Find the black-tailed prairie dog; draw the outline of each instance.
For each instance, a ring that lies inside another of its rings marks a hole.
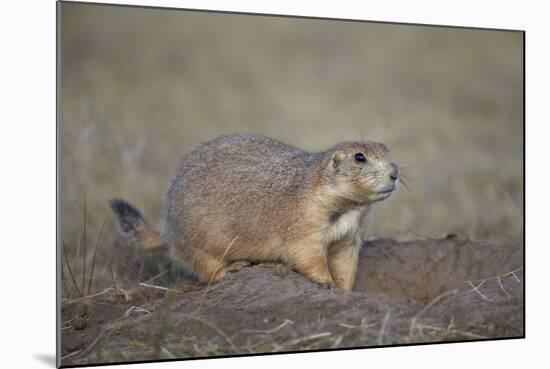
[[[123,200],[115,199],[111,201],[121,232],[134,243],[147,250],[170,249],[172,257],[184,263],[201,281],[216,282],[229,271],[251,263],[271,261],[284,264],[323,286],[353,289],[360,246],[365,235],[366,219],[373,203],[387,198],[398,188],[400,172],[397,166],[391,159],[387,147],[380,143],[365,141],[350,141],[339,143],[325,151],[310,153],[266,137],[247,134],[222,136],[199,146],[184,157],[165,197],[162,231],[158,232],[148,223],[137,209]]]

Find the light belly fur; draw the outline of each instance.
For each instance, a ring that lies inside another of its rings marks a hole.
[[[325,236],[325,242],[329,244],[335,241],[341,240],[342,238],[356,234],[359,229],[360,222],[362,217],[362,209],[353,209],[339,216],[337,220],[330,225]]]

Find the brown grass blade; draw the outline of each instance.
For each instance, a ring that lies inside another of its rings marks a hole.
[[[82,257],[82,282],[81,289],[83,293],[85,293],[86,269],[87,244],[86,223],[86,198],[84,195],[83,206],[83,220],[82,243],[83,250]]]
[[[110,217],[106,217],[101,227],[97,237],[93,252],[92,262],[90,270],[90,274],[88,282],[88,287],[87,291],[88,295],[91,291],[91,288],[93,277],[96,261],[97,250],[103,233],[104,228],[106,224]]]
[[[68,259],[67,250],[64,240],[63,242],[62,240],[63,256],[65,260],[65,264],[75,288],[77,291],[79,295],[79,297],[83,297],[82,293],[79,288],[73,273]]]

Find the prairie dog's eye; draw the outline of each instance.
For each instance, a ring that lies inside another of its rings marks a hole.
[[[360,152],[354,155],[356,161],[361,162],[366,162],[367,160],[364,154]]]

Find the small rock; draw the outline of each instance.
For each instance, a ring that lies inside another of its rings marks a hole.
[[[81,317],[75,319],[72,325],[75,330],[82,330],[86,328],[87,324],[87,323],[86,319],[85,319]]]
[[[459,238],[459,235],[456,233],[450,233],[445,236],[445,239],[450,240],[454,240]]]
[[[71,342],[66,345],[66,349],[67,353],[69,353],[77,351],[81,348],[81,346],[80,342]]]

